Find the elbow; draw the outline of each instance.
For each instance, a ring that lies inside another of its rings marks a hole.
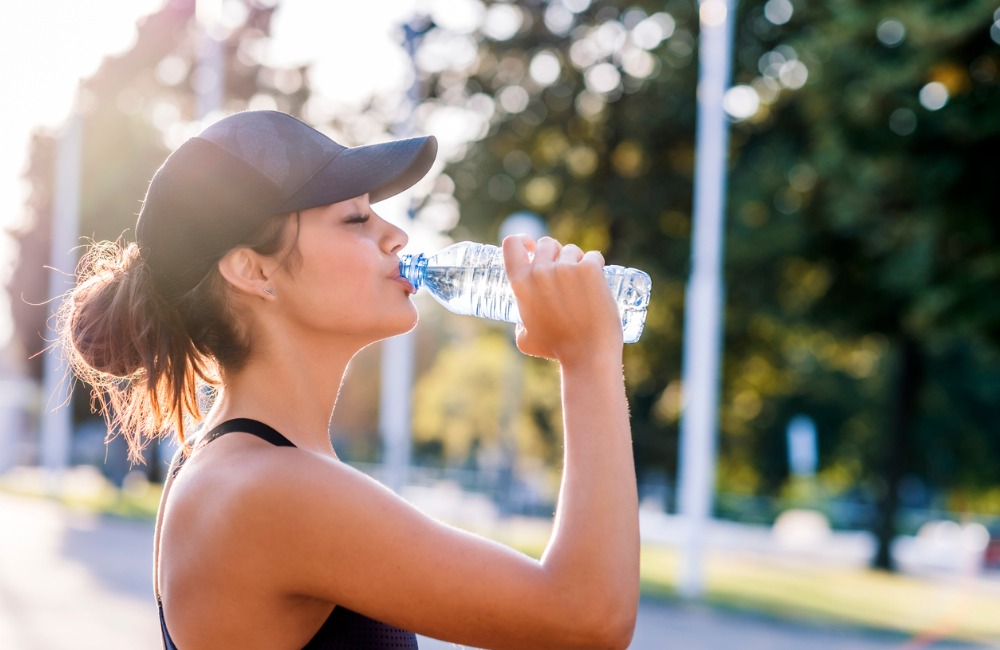
[[[602,647],[606,647],[610,650],[627,650],[632,642],[636,621],[637,611],[633,608],[631,614],[623,614],[609,620],[605,628],[602,641]]]
[[[588,639],[585,646],[589,648],[602,648],[610,650],[627,650],[632,640],[635,628],[637,615],[637,598],[629,599],[624,602],[610,603],[606,606],[595,608],[580,623],[586,627]]]

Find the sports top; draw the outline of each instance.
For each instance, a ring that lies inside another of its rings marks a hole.
[[[308,643],[304,646],[303,650],[377,650],[382,649],[405,650],[416,650],[418,646],[415,634],[373,619],[337,605],[328,618]],[[204,446],[222,435],[233,432],[249,433],[277,446],[295,446],[292,442],[270,426],[252,419],[239,418],[226,421],[209,431],[198,446]],[[157,589],[156,595],[163,641],[165,650],[178,650],[167,630],[161,599]],[[170,472],[170,479],[174,478],[181,469],[185,456],[181,454]]]

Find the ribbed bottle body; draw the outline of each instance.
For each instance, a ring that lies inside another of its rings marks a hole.
[[[426,287],[437,301],[454,313],[516,323],[520,320],[516,302],[504,269],[502,249],[496,246],[460,241],[429,257],[405,255],[401,259],[401,274],[408,279],[415,289]],[[636,342],[642,334],[651,288],[651,280],[647,274],[636,269],[610,265],[604,267],[604,273],[617,304],[622,322],[624,340],[628,343]]]

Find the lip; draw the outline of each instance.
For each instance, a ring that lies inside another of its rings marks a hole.
[[[396,272],[390,275],[390,279],[399,283],[404,286],[408,294],[415,294],[416,291],[408,280],[400,274],[398,270]]]

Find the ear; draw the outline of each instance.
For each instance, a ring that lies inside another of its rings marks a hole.
[[[229,251],[218,263],[218,269],[225,280],[240,293],[265,299],[272,299],[273,295],[267,292],[268,284],[268,276],[265,270],[262,257],[247,247],[238,247]]]

